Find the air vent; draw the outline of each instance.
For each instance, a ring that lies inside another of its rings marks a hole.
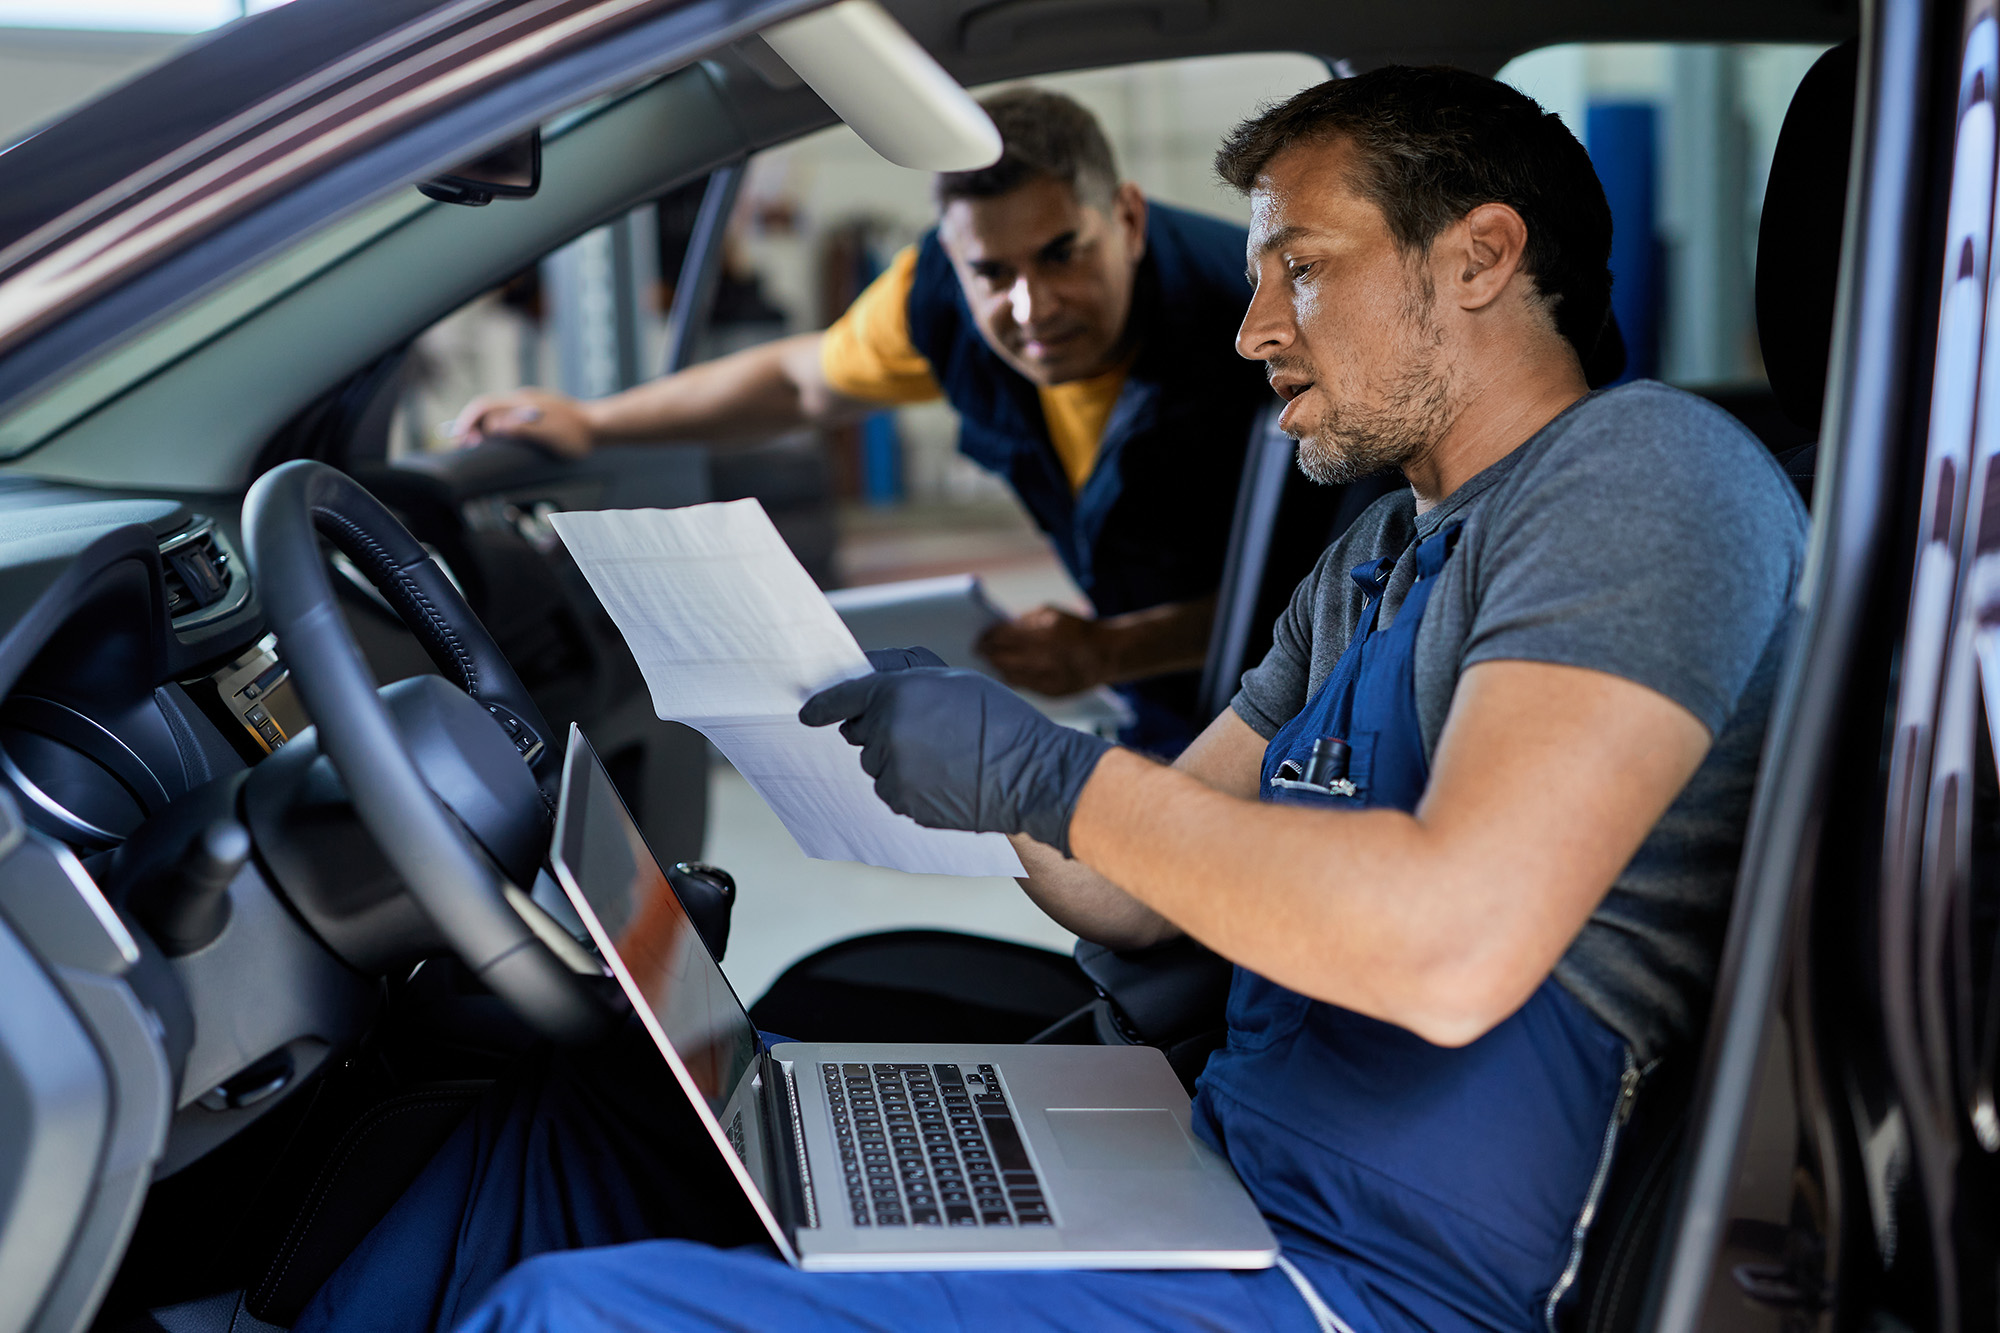
[[[192,523],[164,539],[159,546],[170,617],[178,623],[217,606],[228,598],[234,582],[232,557],[208,518],[197,516]]]

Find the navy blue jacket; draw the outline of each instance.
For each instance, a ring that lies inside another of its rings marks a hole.
[[[921,243],[907,316],[912,342],[928,363],[961,422],[959,448],[967,457],[1009,480],[1100,617],[1205,596],[1218,589],[1243,459],[1254,417],[1272,398],[1260,364],[1239,358],[1233,343],[1250,295],[1243,271],[1247,233],[1240,227],[1156,203],[1148,209],[1146,254],[1136,276],[1130,326],[1143,332],[1136,357],[1105,428],[1094,469],[1080,491],[1073,491],[1048,434],[1036,387],[992,352],[974,323],[950,260],[933,230]],[[1140,716],[1126,739],[1148,748],[1174,752],[1211,719],[1195,716],[1198,674],[1184,671],[1121,689]]]

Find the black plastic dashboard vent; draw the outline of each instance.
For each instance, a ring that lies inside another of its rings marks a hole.
[[[230,553],[217,538],[212,520],[198,516],[192,523],[164,539],[159,546],[170,618],[177,621],[198,613],[224,600],[229,594],[234,577]]]

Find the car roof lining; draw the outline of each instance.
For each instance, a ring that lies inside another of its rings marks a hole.
[[[809,89],[775,87],[735,52],[726,52],[550,124],[543,190],[536,198],[475,210],[423,202],[404,186],[252,270],[0,421],[0,454],[18,454],[7,470],[82,483],[177,490],[240,490],[261,444],[302,406],[359,368],[580,233],[722,163],[832,124],[835,118]],[[1320,49],[1363,66],[1395,58],[1450,61],[1490,71],[1518,52],[1563,40],[1834,40],[1854,30],[1857,19],[1811,0],[1607,7],[1564,0],[1500,22],[1480,6],[1455,2],[1425,9],[1421,25],[1402,7],[1361,7],[1305,16],[1227,0],[1182,0],[1168,7],[1209,17],[1193,31],[1172,33],[1126,19],[1157,10],[1119,0],[1007,0],[994,4],[891,1],[889,7],[958,79],[972,85],[1078,68],[1244,51]],[[1084,24],[1085,40],[1040,37],[1052,17]],[[1417,39],[1418,31],[1453,32],[1447,47]]]

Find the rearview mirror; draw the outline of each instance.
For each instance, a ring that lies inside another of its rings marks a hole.
[[[508,141],[449,173],[418,183],[417,189],[427,197],[442,202],[481,207],[496,198],[530,198],[538,192],[541,172],[541,141],[538,127],[525,134]]]

